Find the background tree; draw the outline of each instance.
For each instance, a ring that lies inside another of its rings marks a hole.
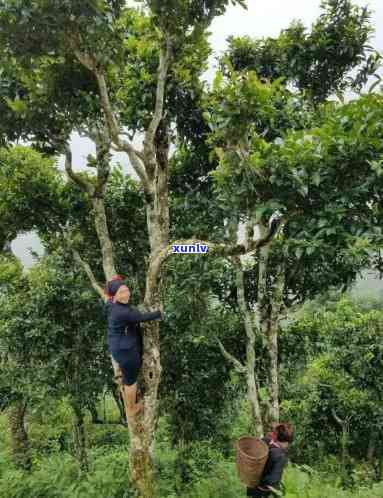
[[[0,187],[2,194],[0,200],[0,244],[1,250],[13,241],[19,233],[35,230],[42,230],[43,226],[46,231],[55,232],[63,222],[65,218],[59,205],[59,189],[61,182],[60,175],[54,167],[53,160],[42,156],[32,149],[21,146],[0,149]]]
[[[343,479],[350,484],[350,466],[353,459],[364,459],[373,465],[378,481],[381,477],[381,453],[380,436],[382,429],[381,397],[378,378],[380,367],[382,342],[381,337],[382,312],[380,302],[357,302],[343,297],[332,305],[330,301],[324,306],[311,306],[299,313],[290,325],[283,330],[282,339],[282,348],[283,376],[285,380],[283,410],[287,416],[296,416],[302,429],[301,438],[311,442],[304,448],[299,443],[296,449],[298,458],[312,458],[314,451],[333,452],[341,458]],[[292,378],[288,373],[288,365],[294,361],[297,368]]]
[[[305,92],[297,93],[285,86],[289,79],[269,81],[260,79],[256,73],[245,66],[241,72],[234,72],[230,57],[234,58],[232,50],[223,60],[225,67],[224,74],[218,74],[211,97],[209,111],[205,115],[213,131],[211,140],[219,160],[219,167],[212,173],[216,181],[218,195],[223,202],[231,227],[232,239],[236,240],[240,220],[246,224],[246,245],[253,239],[255,233],[266,239],[256,256],[255,269],[256,293],[251,303],[256,310],[256,325],[266,339],[270,361],[268,386],[270,405],[269,418],[276,421],[279,417],[278,398],[278,357],[277,334],[278,321],[285,306],[301,300],[302,292],[314,292],[315,280],[320,273],[331,276],[326,285],[348,285],[368,258],[368,238],[379,239],[379,202],[373,206],[380,174],[375,177],[381,152],[374,139],[363,131],[374,129],[379,135],[379,119],[374,112],[375,125],[365,120],[365,107],[379,109],[379,96],[366,97],[343,108],[333,103],[317,107],[322,96],[308,98]],[[249,370],[248,385],[258,432],[263,431],[259,402],[257,398],[257,380],[254,376],[255,359],[253,353],[255,340],[251,314],[246,303],[241,264],[237,258],[239,308],[246,324],[250,347],[245,368],[226,353],[241,373]],[[339,3],[339,17],[354,27],[354,34],[362,54],[366,51],[365,43],[368,30],[363,23],[356,28],[358,18],[367,19],[365,12],[351,8],[343,12],[344,2]],[[340,89],[341,74],[345,82],[349,66],[337,67],[337,79],[333,81],[333,91]],[[315,30],[332,31],[324,22],[330,18],[323,15]],[[347,172],[348,187],[340,179],[339,159]],[[361,180],[360,157],[366,158],[366,178]],[[324,197],[331,187],[325,182],[331,178],[332,189],[341,187],[337,194]],[[275,223],[274,239],[267,239],[267,229]],[[335,259],[328,258],[330,247],[336,248],[338,255]],[[344,192],[349,190],[356,195],[346,201]],[[301,285],[309,283],[310,274],[315,275],[312,287]],[[284,227],[278,236],[278,219]],[[326,278],[317,280],[322,290]],[[254,50],[261,50],[262,44],[254,43]],[[306,266],[308,259],[314,263],[314,269]],[[301,267],[306,267],[308,271],[298,275]],[[358,161],[354,156],[356,143],[358,150]],[[356,128],[351,127],[351,115]],[[359,64],[360,58],[356,57],[354,63]],[[353,139],[348,133],[354,129]],[[338,162],[330,164],[338,155]],[[302,258],[305,253],[313,258]],[[374,158],[369,157],[373,150]]]
[[[88,406],[97,404],[98,397],[103,391],[110,375],[104,337],[104,320],[98,304],[94,299],[83,276],[72,269],[72,257],[62,253],[48,256],[31,270],[27,278],[12,292],[2,296],[1,325],[1,338],[7,353],[12,360],[4,374],[4,380],[8,380],[8,385],[14,385],[17,393],[24,393],[24,396],[42,407],[46,397],[58,399],[66,397],[73,411],[74,425],[74,444],[81,468],[86,471],[88,467],[86,453],[84,422],[84,411]]]
[[[373,30],[370,19],[371,15],[367,7],[360,7],[347,0],[323,0],[321,3],[322,13],[308,31],[300,20],[293,23],[276,38],[251,39],[250,37],[231,37],[224,60],[223,68],[228,60],[236,71],[249,70],[255,71],[260,79],[264,78],[271,82],[282,78],[286,85],[291,85],[315,104],[325,101],[334,94],[342,96],[348,88],[361,89],[367,81],[369,75],[374,74],[380,66],[381,56],[368,44]]]
[[[28,399],[26,393],[16,387],[13,381],[10,381],[5,374],[9,369],[13,369],[17,363],[17,359],[9,353],[6,341],[2,334],[0,336],[0,361],[2,375],[0,385],[0,411],[6,410],[9,426],[12,448],[12,454],[14,462],[18,467],[30,470],[32,464],[27,431],[25,425],[25,415]],[[6,292],[18,292],[22,287],[23,282],[22,271],[22,266],[19,261],[11,255],[2,253],[0,256],[0,299],[3,300]]]
[[[159,274],[161,258],[159,252],[166,249],[169,233],[169,208],[168,203],[167,168],[169,144],[169,124],[165,118],[165,86],[170,67],[177,67],[173,62],[182,58],[184,47],[195,46],[204,38],[204,31],[215,15],[223,13],[228,1],[218,0],[210,3],[180,2],[167,5],[151,2],[146,3],[153,14],[152,31],[159,48],[157,55],[158,75],[155,81],[153,108],[144,108],[143,130],[145,136],[141,150],[137,149],[129,139],[122,138],[121,132],[126,124],[123,113],[125,99],[123,93],[114,92],[116,78],[118,89],[125,68],[124,58],[130,26],[129,9],[123,9],[121,3],[103,2],[91,2],[85,6],[69,1],[62,4],[40,2],[20,7],[10,2],[3,2],[1,22],[5,52],[15,56],[24,69],[34,64],[40,65],[43,60],[62,62],[64,56],[81,64],[90,72],[97,83],[99,98],[95,114],[101,111],[106,121],[97,129],[101,146],[97,160],[98,169],[96,185],[83,180],[72,172],[70,151],[66,153],[68,174],[85,190],[91,199],[98,214],[95,219],[102,253],[105,276],[108,280],[115,272],[113,250],[108,231],[102,197],[109,172],[108,157],[110,143],[118,150],[125,152],[141,181],[144,192],[147,215],[150,256],[148,262],[144,304],[149,310],[159,305],[157,281]],[[145,415],[142,428],[132,429],[132,447],[131,456],[133,476],[144,497],[153,495],[151,451],[157,415],[157,394],[160,376],[158,324],[148,324],[146,329],[144,349]],[[55,145],[63,146],[68,136],[58,136]],[[48,35],[46,30],[40,28],[48,24],[53,26]],[[179,22],[176,27],[173,21],[175,14]],[[88,270],[96,290],[96,282]],[[116,107],[121,110],[121,115],[115,112]],[[20,29],[23,34],[20,44]],[[43,36],[36,36],[39,31]]]

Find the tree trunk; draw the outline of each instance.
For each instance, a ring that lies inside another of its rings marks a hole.
[[[270,317],[268,325],[268,332],[267,336],[269,357],[270,361],[269,380],[269,388],[271,407],[270,417],[272,422],[279,422],[279,388],[278,365],[278,333],[280,314],[283,307],[283,297],[285,282],[284,267],[278,267],[273,284],[271,284],[270,295],[271,304],[270,309]]]
[[[270,418],[271,422],[279,422],[279,393],[278,370],[278,326],[274,323],[270,323],[268,333],[268,349],[270,361],[269,378],[270,407]]]
[[[255,368],[255,333],[251,316],[251,314],[246,302],[245,293],[244,274],[240,258],[234,258],[236,270],[237,300],[242,319],[244,323],[247,337],[246,352],[246,378],[249,402],[250,401],[252,416],[256,434],[259,437],[263,437],[264,431],[257,387],[257,376]]]
[[[142,498],[153,498],[156,492],[153,474],[154,435],[158,420],[158,392],[161,374],[159,324],[158,320],[144,323],[143,378],[144,415],[136,417],[137,423],[129,425],[131,440],[131,452],[130,456],[132,479],[139,490]],[[147,272],[144,304],[147,310],[155,310],[162,309],[161,297],[159,293],[159,285],[160,265],[159,252],[168,244],[169,224],[169,214],[167,176],[167,162],[157,163],[155,180],[154,199],[146,204],[148,230],[150,245],[150,253],[149,266]]]
[[[276,342],[274,332],[270,326],[271,310],[271,299],[269,281],[268,269],[270,250],[270,246],[266,245],[259,250],[258,283],[258,295],[257,306],[259,314],[259,327],[262,333],[262,338],[263,342],[266,347],[269,360],[269,366],[268,399],[265,405],[266,411],[264,418],[265,425],[269,425],[278,418],[275,412],[276,404],[275,402],[277,394],[275,390],[275,370],[277,367],[277,357],[275,353]],[[266,227],[259,225],[262,237],[266,231]]]
[[[370,435],[368,447],[367,452],[367,461],[371,464],[373,464],[375,458],[376,446],[377,439],[375,431],[374,433],[373,431]]]
[[[267,337],[268,343],[269,365],[269,384],[268,388],[270,399],[270,419],[272,423],[279,422],[279,391],[278,368],[278,325],[274,322],[270,322]]]
[[[115,387],[111,389],[113,397],[120,415],[120,422],[126,424],[126,416],[124,403],[123,401],[121,389],[119,387],[113,386]],[[104,417],[105,419],[105,414]]]
[[[31,459],[28,438],[24,422],[26,404],[20,400],[16,400],[8,409],[8,416],[11,438],[11,443],[13,459],[16,466],[27,470],[31,470]]]
[[[251,411],[255,429],[256,437],[263,437],[264,433],[264,429],[259,401],[257,385],[255,377],[255,363],[254,348],[250,341],[249,341],[247,345],[247,372],[246,376],[247,384],[248,395],[251,406]],[[248,356],[254,356],[254,361]],[[250,349],[253,351],[249,354]]]
[[[89,469],[86,446],[86,434],[84,424],[84,418],[82,409],[79,403],[75,402],[72,402],[73,418],[73,430],[74,446],[77,459],[79,463],[81,472],[84,473],[88,472]]]
[[[129,427],[131,443],[130,450],[130,460],[131,476],[132,480],[138,489],[142,498],[155,497],[155,488],[153,476],[153,464],[154,438],[158,417],[158,391],[161,373],[159,346],[159,323],[154,321],[144,323],[144,350],[142,371],[143,375],[143,396],[144,410],[142,414],[137,414],[133,422],[129,422]]]
[[[278,367],[278,329],[281,312],[283,308],[283,298],[285,282],[284,269],[281,265],[274,275],[270,272],[269,263],[271,245],[267,244],[259,250],[258,298],[258,303],[260,319],[260,325],[263,335],[263,339],[266,346],[269,359],[268,384],[268,391],[269,397],[267,419],[269,423],[279,422],[279,390]],[[260,226],[261,236],[268,230],[265,226]]]
[[[167,175],[169,142],[167,125],[163,120],[166,82],[172,51],[171,38],[164,33],[166,42],[161,48],[157,83],[155,108],[149,125],[146,130],[142,151],[138,153],[132,145],[125,140],[121,141],[119,135],[122,127],[114,114],[110,101],[105,76],[96,63],[92,55],[82,53],[76,45],[72,45],[75,55],[83,65],[93,72],[98,82],[101,104],[109,131],[103,137],[104,144],[109,144],[109,136],[118,148],[127,152],[132,165],[141,180],[145,194],[147,221],[150,244],[150,256],[147,274],[144,305],[147,310],[154,310],[161,306],[157,282],[161,264],[160,251],[165,249],[169,233],[169,216]],[[158,416],[158,390],[161,372],[159,334],[159,322],[149,322],[144,324],[143,374],[144,378],[144,413],[136,416],[134,422],[129,424],[131,440],[130,462],[132,479],[143,498],[154,498],[153,464],[154,434]],[[86,191],[97,193],[93,199],[96,216],[96,228],[102,251],[105,276],[109,279],[113,269],[113,251],[108,232],[104,208],[101,200],[108,174],[107,162],[108,150],[104,147],[100,150],[96,191],[87,182]],[[68,165],[67,170],[73,179],[76,176]],[[83,179],[77,176],[78,183],[84,183]]]

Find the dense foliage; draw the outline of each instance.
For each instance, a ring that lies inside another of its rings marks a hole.
[[[0,497],[13,498],[134,498],[139,490],[143,498],[235,498],[246,492],[236,475],[233,442],[244,433],[265,433],[276,419],[290,420],[296,428],[296,440],[290,449],[291,463],[284,476],[285,498],[377,498],[383,495],[383,308],[381,302],[356,301],[344,295],[365,268],[382,267],[383,221],[383,96],[376,86],[345,101],[347,90],[359,91],[378,68],[380,57],[368,44],[372,31],[369,11],[346,0],[323,0],[321,17],[308,30],[298,21],[272,39],[231,38],[211,87],[201,80],[211,54],[207,30],[214,18],[223,14],[229,5],[246,6],[244,0],[136,0],[135,5],[117,0],[0,0],[0,397]],[[134,305],[165,306],[165,318],[157,329],[144,326],[147,358],[143,425],[129,424],[130,438],[106,347],[102,283],[116,272],[127,275]],[[46,254],[27,272],[9,251],[17,234],[32,230],[39,233]],[[97,155],[89,155],[85,172],[71,165],[70,138],[75,131],[93,140]],[[178,239],[205,240],[211,254],[165,257],[162,245]],[[111,149],[126,153],[139,179],[111,162]],[[259,403],[261,430],[255,427],[254,400]],[[66,176],[56,165],[61,153],[65,153]],[[143,149],[134,148],[144,132]]]

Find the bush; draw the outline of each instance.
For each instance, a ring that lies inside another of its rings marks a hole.
[[[113,449],[103,454],[99,451],[94,455],[89,451],[90,469],[89,474],[81,475],[76,460],[68,454],[62,453],[43,458],[36,464],[33,472],[29,473],[16,470],[12,465],[7,471],[2,472],[0,482],[0,498],[7,498],[131,498],[135,496],[129,485],[128,465],[126,448],[122,449]]]
[[[246,494],[245,487],[240,482],[237,476],[237,471],[233,462],[225,461],[220,461],[216,466],[209,476],[197,479],[190,488],[186,492],[184,496],[186,498],[237,498]]]
[[[10,498],[62,498],[66,495],[64,493],[78,477],[78,467],[76,462],[73,458],[66,454],[48,456],[35,465],[35,470],[31,473],[24,472],[17,470],[12,466],[1,475],[0,486],[0,496]]]
[[[381,498],[383,495],[383,482],[370,487],[361,487],[355,490],[345,490],[340,488],[340,479],[334,482],[329,479],[327,479],[308,467],[305,466],[299,467],[293,465],[288,467],[284,477],[284,484],[286,489],[285,498],[321,498],[325,497],[334,498]]]

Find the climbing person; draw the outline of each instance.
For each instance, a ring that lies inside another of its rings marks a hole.
[[[107,283],[106,290],[107,301],[106,304],[106,309],[108,320],[108,346],[112,357],[120,367],[122,374],[122,391],[127,417],[134,417],[142,408],[142,404],[137,402],[137,378],[142,362],[142,338],[139,323],[140,322],[164,318],[160,311],[142,313],[128,305],[130,298],[130,289],[126,284],[122,277],[117,276]]]
[[[269,454],[260,482],[256,488],[247,488],[247,496],[255,498],[263,498],[276,496],[271,489],[279,490],[282,479],[283,472],[288,460],[287,453],[288,448],[294,437],[294,433],[292,425],[287,423],[282,423],[273,426],[273,431],[262,440],[268,444],[269,450]]]

